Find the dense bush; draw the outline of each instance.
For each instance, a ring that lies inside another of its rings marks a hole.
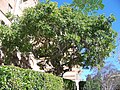
[[[75,82],[72,81],[67,79],[63,79],[64,83],[64,90],[76,90],[76,86]]]
[[[85,85],[84,86],[83,90],[102,90],[102,82],[101,78],[94,78],[90,80],[87,80]]]
[[[57,77],[51,74],[48,74],[34,71],[27,69],[22,69],[17,67],[11,66],[0,66],[0,90],[63,90],[63,79],[59,77]]]

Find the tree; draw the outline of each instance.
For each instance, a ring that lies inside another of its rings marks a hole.
[[[110,52],[115,48],[115,38],[117,34],[116,33],[111,27],[112,23],[115,19],[113,15],[112,15],[107,18],[103,15],[95,16],[91,16],[85,15],[79,12],[74,12],[73,8],[69,6],[62,6],[58,8],[57,4],[53,2],[48,2],[46,3],[40,3],[34,7],[26,9],[23,14],[23,16],[8,29],[8,31],[12,32],[12,34],[8,35],[4,33],[5,39],[1,35],[2,46],[7,53],[5,54],[7,59],[4,59],[11,61],[11,57],[14,53],[16,46],[22,53],[26,54],[28,52],[32,52],[35,56],[35,58],[39,59],[44,58],[45,64],[43,64],[42,62],[38,64],[40,65],[42,69],[46,70],[46,72],[51,72],[56,75],[60,75],[65,72],[64,71],[64,66],[68,66],[70,71],[73,66],[77,65],[84,66],[82,67],[88,66],[92,66],[90,67],[97,66],[102,66],[104,62],[103,60],[107,57],[108,57]],[[45,65],[46,63],[47,65],[52,67],[51,69],[47,70]],[[0,29],[2,31],[1,34],[6,31]]]
[[[102,79],[104,79],[108,77],[110,75],[114,73],[116,73],[120,71],[115,67],[116,66],[111,63],[108,63],[108,62],[103,66],[105,67],[102,67],[99,71],[97,67],[94,67],[93,69],[93,73],[90,75],[93,77],[98,76],[98,74],[101,74]]]

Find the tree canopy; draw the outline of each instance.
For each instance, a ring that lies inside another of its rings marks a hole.
[[[57,75],[61,75],[61,73],[64,73],[64,66],[68,66],[70,70],[74,65],[79,65],[83,67],[88,66],[98,66],[98,67],[102,66],[104,62],[103,60],[107,57],[108,57],[110,53],[115,47],[115,38],[117,34],[116,33],[111,27],[112,23],[115,19],[113,15],[108,16],[110,17],[105,17],[104,15],[94,16],[86,15],[79,12],[74,12],[73,8],[69,6],[64,6],[58,7],[57,3],[51,2],[47,3],[39,3],[34,7],[29,8],[24,11],[23,16],[21,16],[17,22],[13,23],[13,25],[9,28],[7,30],[3,30],[4,27],[0,26],[0,35],[1,33],[0,39],[2,42],[2,46],[6,52],[6,58],[8,58],[4,60],[11,60],[10,58],[16,47],[23,53],[30,52],[34,54],[36,59],[44,58],[45,61],[53,67],[52,69],[47,72],[51,71],[55,74]],[[40,62],[39,64],[43,70],[44,68],[44,64],[43,66]],[[8,31],[11,34],[7,33],[4,33]]]
[[[94,11],[99,9],[103,9],[104,8],[104,4],[101,2],[104,0],[73,0],[73,3],[70,5],[72,6],[77,10],[78,10],[83,13],[93,12]]]

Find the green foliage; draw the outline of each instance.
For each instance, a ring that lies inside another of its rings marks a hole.
[[[63,82],[62,78],[54,76],[55,75],[43,73],[30,70],[26,69],[22,69],[17,67],[11,66],[0,66],[0,90],[63,90]]]
[[[58,7],[57,3],[51,2],[49,2],[45,3],[39,3],[34,7],[29,8],[25,10],[22,17],[9,28],[7,30],[8,32],[10,31],[10,35],[8,35],[9,33],[5,33],[6,31],[4,27],[0,27],[0,34],[4,33],[5,38],[4,39],[1,35],[0,37],[2,42],[2,46],[4,47],[7,52],[5,58],[10,58],[5,60],[10,60],[11,54],[17,46],[21,52],[33,52],[35,56],[35,58],[38,58],[45,57],[47,61],[51,63],[53,67],[53,74],[60,75],[63,73],[63,66],[67,66],[70,68],[75,65],[86,66],[96,66],[100,67],[103,66],[104,62],[103,60],[107,57],[109,57],[110,52],[115,48],[115,39],[117,34],[116,33],[111,27],[112,23],[115,19],[112,15],[108,18],[103,15],[95,16],[91,16],[85,15],[75,10],[69,6],[64,6]],[[69,51],[71,48],[72,52]]]
[[[15,43],[14,40],[16,37],[16,31],[14,31],[9,27],[5,25],[0,25],[0,43],[1,45],[0,46],[3,52],[4,52],[5,57],[4,60],[5,58],[4,63],[6,64],[10,64],[11,63],[10,58],[11,54],[15,47]]]
[[[76,86],[75,82],[72,81],[67,79],[63,79],[64,83],[64,90],[76,90]]]
[[[101,2],[104,0],[73,0],[73,3],[71,5],[77,10],[81,11],[82,13],[86,13],[94,11],[99,9],[103,9],[104,8],[104,4]]]
[[[101,78],[96,78],[94,79],[93,79],[86,81],[86,85],[85,83],[83,90],[102,90],[102,82]]]
[[[9,12],[4,15],[11,21],[14,19],[15,19],[15,15],[14,15],[10,12]]]

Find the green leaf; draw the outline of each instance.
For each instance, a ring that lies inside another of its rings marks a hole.
[[[101,4],[99,5],[100,9],[104,9],[104,4]]]

